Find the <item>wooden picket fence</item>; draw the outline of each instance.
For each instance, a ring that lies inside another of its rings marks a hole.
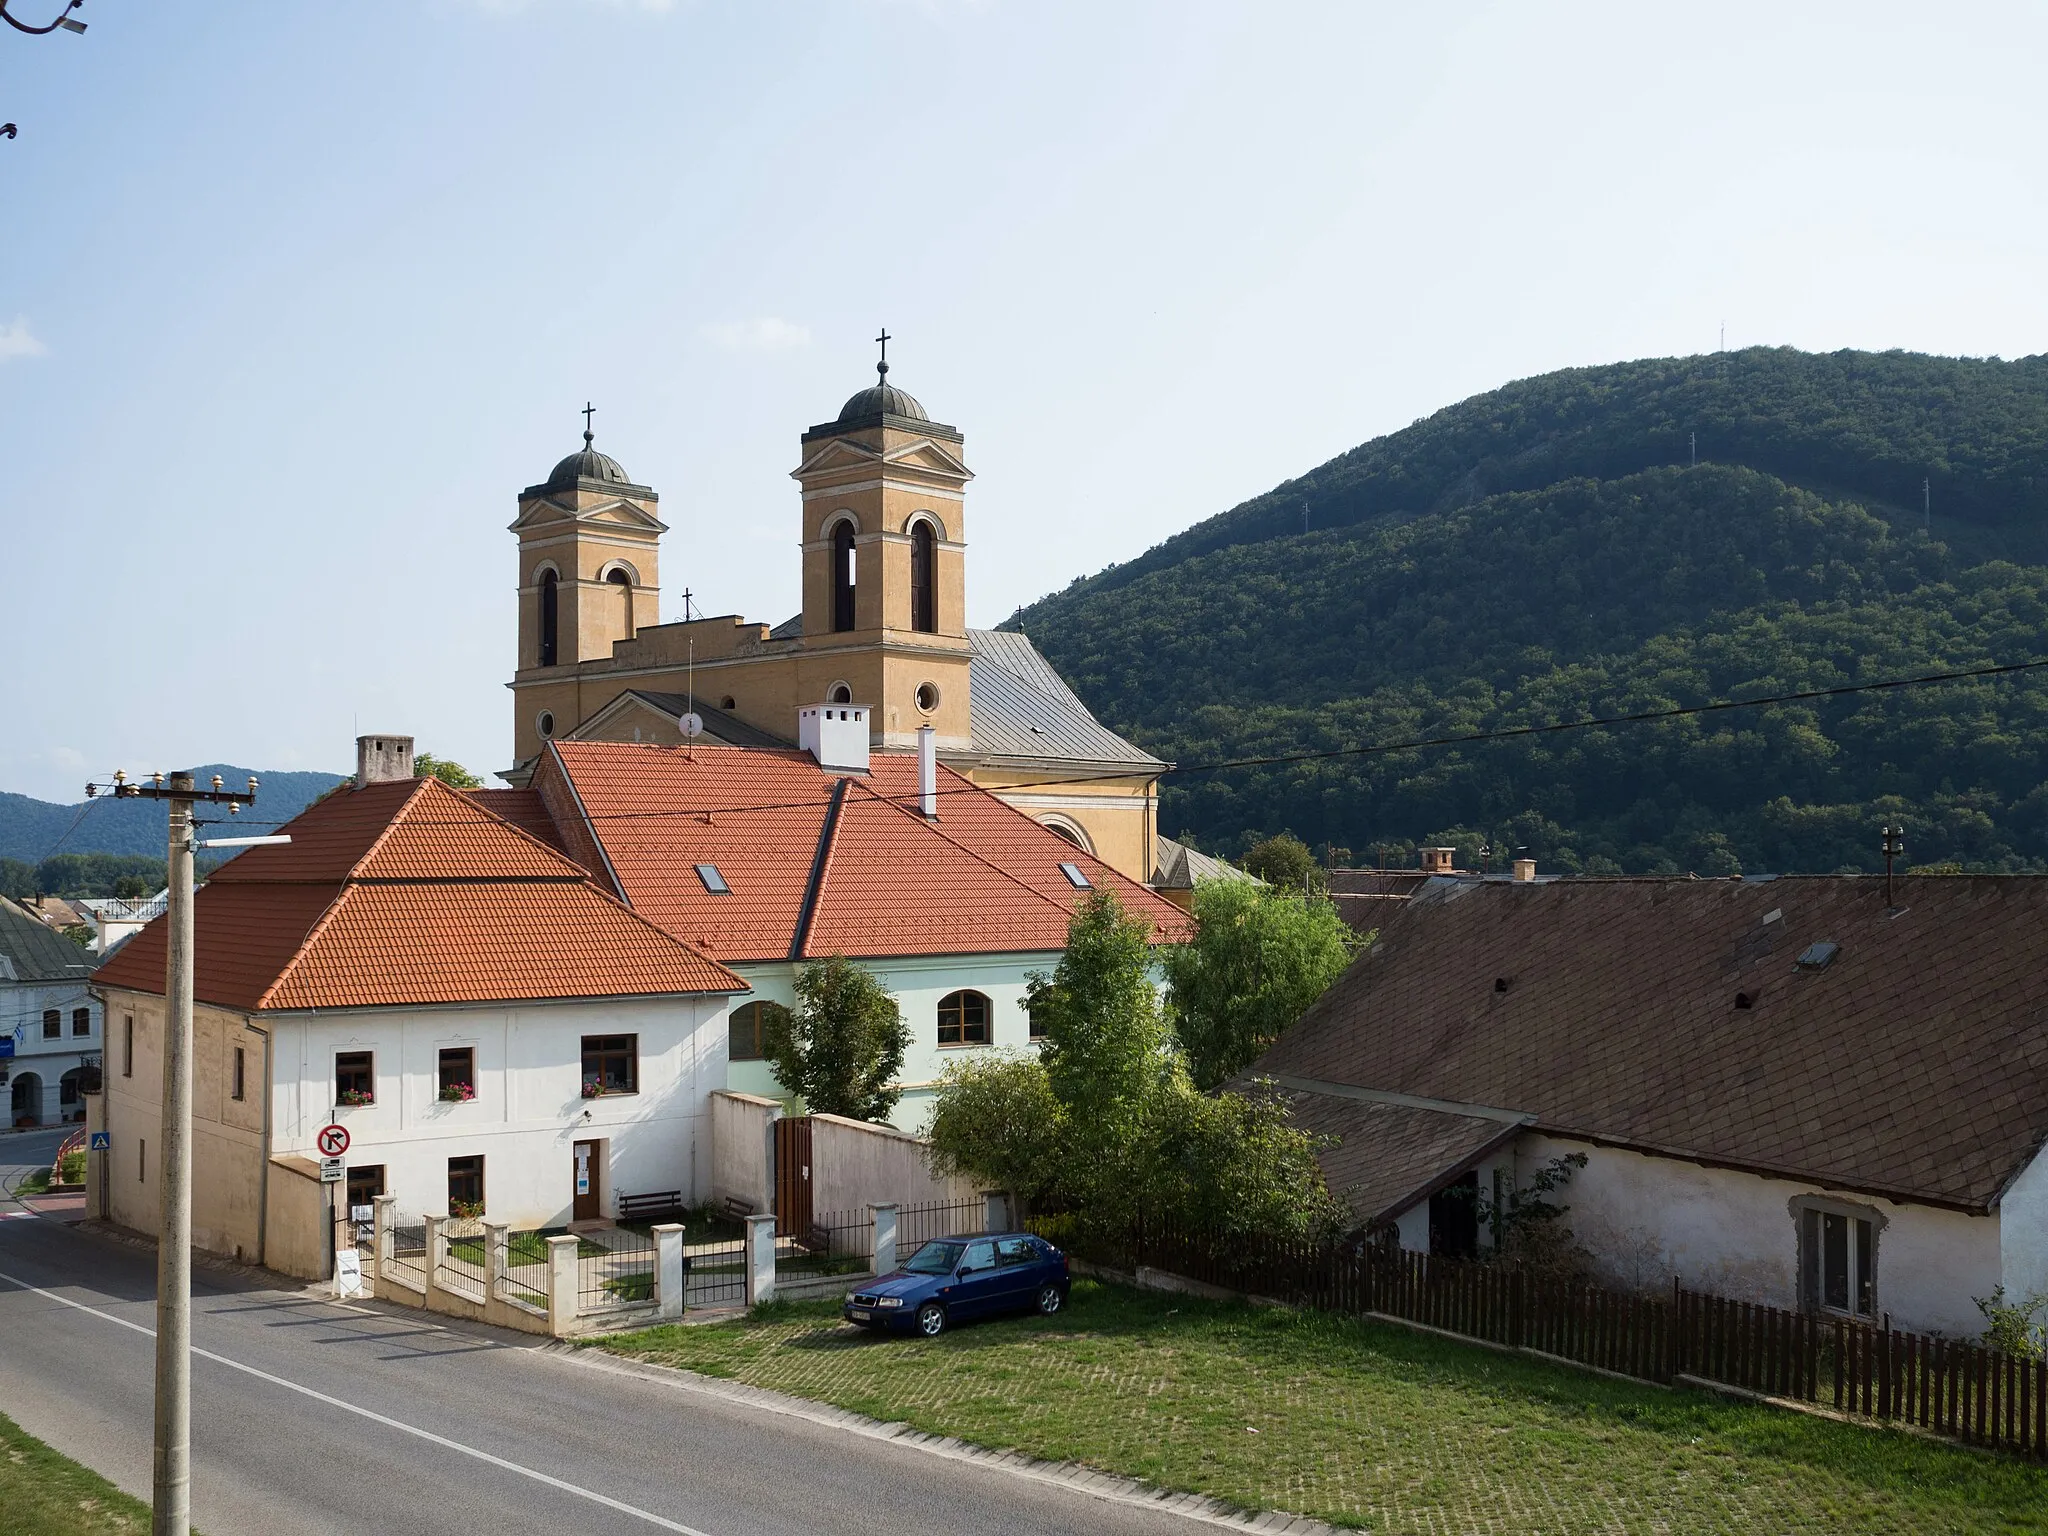
[[[1349,1240],[1321,1243],[1225,1240],[1169,1224],[1146,1221],[1120,1241],[1083,1241],[1077,1253],[1122,1268],[1148,1267],[1242,1294],[1335,1313],[1385,1316],[1638,1379],[1667,1384],[1691,1379],[1834,1409],[1845,1414],[1913,1426],[1978,1445],[2048,1460],[2048,1363],[1976,1344],[1899,1331],[1836,1315],[1787,1310],[1686,1289],[1674,1279],[1668,1293],[1640,1293],[1550,1278],[1506,1262],[1455,1260]]]

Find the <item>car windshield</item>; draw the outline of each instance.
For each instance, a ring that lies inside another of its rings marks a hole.
[[[939,1274],[950,1273],[958,1262],[964,1246],[959,1242],[931,1241],[923,1245],[903,1267],[909,1272],[921,1274]]]

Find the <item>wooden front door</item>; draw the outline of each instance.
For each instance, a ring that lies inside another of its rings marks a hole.
[[[602,1214],[601,1170],[599,1154],[599,1143],[594,1141],[580,1141],[573,1144],[573,1190],[572,1219],[579,1222],[599,1220]]]
[[[776,1236],[807,1237],[812,1223],[811,1146],[811,1122],[808,1116],[785,1117],[774,1122],[775,1193]]]

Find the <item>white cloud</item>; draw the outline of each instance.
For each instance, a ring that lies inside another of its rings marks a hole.
[[[18,357],[35,357],[45,355],[47,348],[32,333],[26,318],[19,316],[10,324],[0,324],[0,361]]]
[[[727,351],[742,352],[770,352],[791,350],[809,345],[810,333],[806,327],[774,317],[710,324],[703,328],[703,335],[715,345]]]

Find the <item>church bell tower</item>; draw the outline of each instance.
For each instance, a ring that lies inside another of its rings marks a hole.
[[[878,745],[911,747],[921,726],[932,725],[940,747],[964,750],[969,744],[969,642],[966,625],[964,491],[972,476],[961,456],[963,437],[959,429],[932,421],[918,400],[889,382],[885,331],[877,382],[849,398],[834,421],[816,426],[802,436],[803,461],[793,474],[802,491],[804,685],[819,702],[854,702],[873,706]]]
[[[611,657],[613,645],[659,623],[658,538],[667,529],[656,514],[658,496],[652,488],[634,483],[618,461],[595,450],[587,405],[583,449],[560,460],[546,480],[520,492],[518,515],[510,527],[519,539],[519,653],[514,681],[516,758],[524,761],[549,737],[572,729],[581,718],[574,673],[578,663]]]

